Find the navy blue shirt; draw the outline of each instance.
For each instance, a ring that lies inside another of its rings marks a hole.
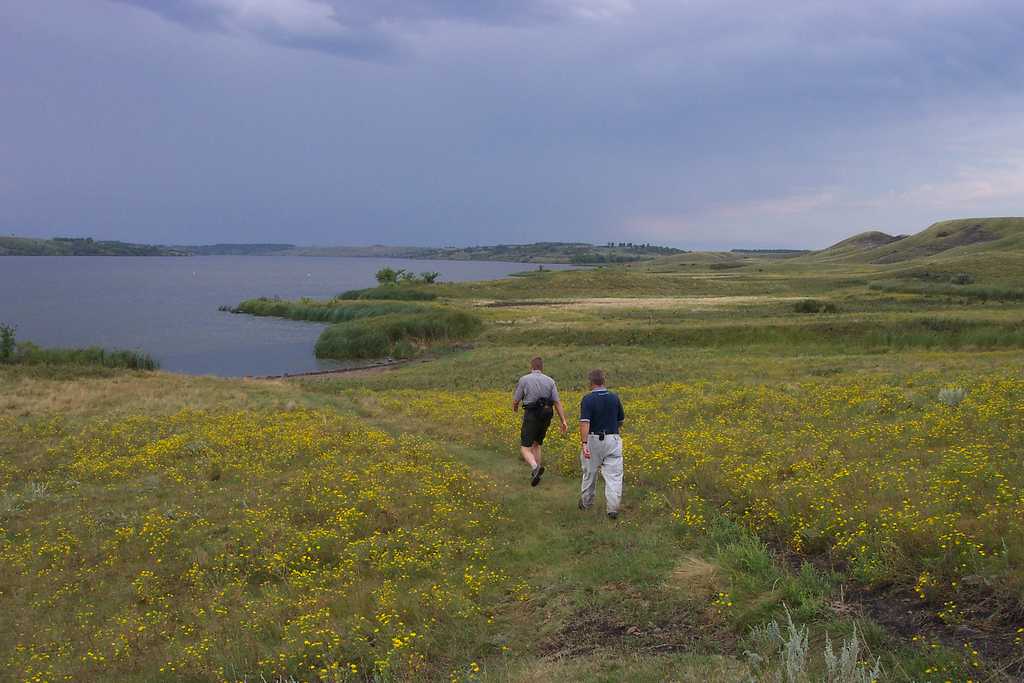
[[[597,434],[604,433],[609,434],[618,434],[619,426],[624,419],[624,411],[619,397],[606,389],[601,388],[593,390],[582,399],[580,411],[580,422],[590,422],[590,434]]]

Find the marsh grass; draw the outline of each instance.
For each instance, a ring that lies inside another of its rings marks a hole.
[[[437,293],[428,291],[414,285],[404,284],[388,285],[362,289],[350,290],[341,293],[337,298],[343,300],[385,300],[408,301],[431,301],[437,299]]]
[[[483,324],[479,317],[466,311],[444,308],[434,308],[354,320],[350,322],[331,326],[322,333],[316,344],[315,350],[317,357],[339,359],[363,359],[387,357],[408,358],[434,345],[471,339],[481,331]]]
[[[339,303],[339,299],[320,302],[309,299],[291,301],[269,298],[258,298],[241,302],[232,312],[257,316],[278,317],[295,320],[330,323],[337,323],[393,314],[417,312],[423,310],[423,306],[415,303],[369,303],[355,302]]]
[[[145,352],[131,350],[107,350],[99,347],[77,348],[43,348],[29,342],[19,342],[10,358],[3,362],[35,366],[93,366],[105,368],[119,368],[137,370],[155,370],[159,368],[159,363]]]

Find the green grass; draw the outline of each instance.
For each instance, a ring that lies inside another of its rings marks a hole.
[[[785,355],[797,353],[825,353],[882,352],[915,348],[948,350],[1024,348],[1024,329],[1018,321],[988,321],[939,317],[909,318],[899,320],[813,319],[809,322],[772,321],[731,324],[725,323],[706,326],[686,325],[633,325],[607,324],[596,329],[584,325],[554,326],[532,329],[528,326],[495,330],[488,334],[487,339],[503,344],[525,345],[536,339],[556,346],[681,347],[717,349],[758,350]]]
[[[973,299],[983,301],[1006,301],[1017,302],[1024,301],[1024,289],[1011,287],[969,284],[959,285],[947,282],[880,281],[871,283],[870,287],[876,291],[917,294],[934,297],[938,296],[956,298]]]

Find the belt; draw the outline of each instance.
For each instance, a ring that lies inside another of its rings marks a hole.
[[[618,435],[618,432],[592,432],[588,435],[591,437],[597,437],[601,441],[605,440],[605,436]]]

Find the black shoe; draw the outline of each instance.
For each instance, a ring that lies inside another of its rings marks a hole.
[[[609,519],[613,520],[617,519],[619,513],[617,512],[608,512],[607,515]]]
[[[581,499],[578,503],[578,509],[581,510],[585,510],[589,509],[588,507],[583,504],[582,500]]]
[[[540,482],[542,476],[545,470],[544,466],[540,465],[532,470],[532,475],[531,486],[536,487]]]

